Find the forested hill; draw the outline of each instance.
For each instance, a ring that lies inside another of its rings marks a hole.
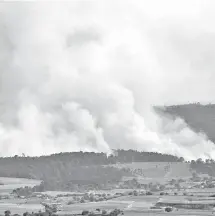
[[[193,104],[177,105],[172,106],[168,106],[163,109],[161,108],[155,108],[155,109],[158,113],[163,112],[167,114],[169,114],[174,117],[177,116],[185,120],[185,121],[194,131],[198,132],[202,132],[206,134],[209,140],[210,140],[215,143],[215,104],[202,105],[198,103]]]
[[[179,158],[175,156],[164,154],[149,152],[140,152],[132,150],[118,150],[115,155],[107,157],[105,153],[83,152],[61,153],[48,156],[32,157],[21,157],[17,156],[5,158],[0,158],[0,176],[11,177],[21,177],[45,179],[47,176],[52,176],[57,174],[60,175],[59,172],[62,171],[61,175],[65,175],[68,171],[77,168],[80,172],[80,167],[93,167],[99,165],[107,165],[119,163],[144,162],[176,162],[183,161],[183,158]]]
[[[119,180],[121,176],[125,175],[124,171],[117,170],[113,167],[107,166],[109,167],[97,166],[98,165],[106,165],[120,163],[143,162],[179,162],[183,161],[183,158],[179,158],[171,155],[152,152],[140,152],[132,150],[119,150],[113,155],[108,157],[103,153],[83,152],[61,153],[48,156],[34,157],[23,157],[17,156],[4,158],[0,158],[0,176],[36,178],[49,182],[51,178],[55,178],[51,180],[56,183],[63,178],[66,182],[72,178],[84,179],[89,178],[90,172],[94,178],[89,180],[95,181],[94,177],[102,183],[105,178],[107,181],[107,175],[117,177]],[[156,111],[161,115],[166,114],[173,116],[178,116],[184,119],[187,124],[195,131],[199,132],[202,131],[207,135],[209,139],[215,142],[215,105],[188,104],[188,105],[167,106],[165,109],[156,107]],[[56,184],[52,187],[57,188]],[[214,164],[213,160],[210,164]],[[87,175],[83,175],[84,172]]]

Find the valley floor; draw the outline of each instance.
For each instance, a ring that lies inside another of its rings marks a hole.
[[[10,210],[12,214],[19,214],[21,215],[25,212],[32,212],[45,211],[45,206],[56,206],[58,210],[56,214],[61,215],[81,214],[84,211],[94,211],[97,209],[109,211],[115,209],[119,209],[123,211],[125,215],[131,216],[148,215],[213,215],[213,206],[215,206],[215,197],[211,196],[215,194],[215,188],[206,188],[207,182],[211,182],[215,181],[212,177],[199,176],[197,180],[192,179],[192,174],[189,165],[185,163],[167,163],[134,163],[113,165],[120,169],[127,168],[131,169],[135,177],[136,181],[142,182],[142,184],[152,184],[148,182],[154,182],[153,185],[161,179],[163,180],[159,183],[165,184],[164,190],[158,189],[150,192],[145,189],[140,188],[138,189],[130,188],[124,189],[102,190],[83,192],[65,192],[57,191],[35,192],[28,196],[17,196],[11,193],[14,189],[27,186],[32,187],[35,185],[40,184],[39,180],[11,178],[0,178],[1,185],[0,186],[0,215],[4,214],[5,210]],[[81,204],[80,200],[85,196],[102,197],[106,197],[106,200],[100,201],[87,201]],[[205,205],[204,209],[193,208],[189,209],[191,205]],[[171,208],[171,212],[167,212],[165,211],[167,207]],[[129,180],[127,176],[124,180],[125,181]]]

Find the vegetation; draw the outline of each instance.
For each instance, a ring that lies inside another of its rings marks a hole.
[[[166,207],[165,210],[167,212],[172,212],[174,210],[170,207]]]
[[[105,210],[103,210],[97,209],[96,212],[84,210],[81,214],[68,214],[71,216],[81,215],[92,216],[103,216],[101,215],[110,216],[118,216],[120,213],[122,216],[123,212],[123,211],[119,209],[115,209],[109,212],[108,212]],[[36,213],[32,212],[33,213],[25,212],[23,214],[23,216],[58,216],[57,211],[53,209],[50,209],[46,208],[44,213],[40,211]],[[11,216],[11,212],[10,210],[6,210],[5,212],[5,216]],[[19,214],[15,214],[12,216],[20,216]]]
[[[192,169],[197,173],[206,174],[210,176],[215,176],[215,161],[211,159],[212,160],[206,160],[205,162],[200,159],[199,159],[195,161],[193,159],[190,164],[191,169]],[[193,178],[198,178],[198,176],[193,176]]]
[[[42,180],[43,182],[39,187],[35,187],[33,190],[37,191],[52,190],[59,190],[72,191],[83,190],[108,188],[110,189],[119,183],[123,176],[133,176],[129,169],[121,169],[111,166],[104,166],[108,165],[120,163],[143,162],[174,162],[181,161],[181,159],[175,156],[164,154],[149,152],[140,152],[132,150],[118,150],[116,155],[107,156],[105,153],[83,152],[61,153],[48,156],[34,157],[17,156],[4,158],[0,158],[0,176],[7,177],[14,177],[38,179]]]

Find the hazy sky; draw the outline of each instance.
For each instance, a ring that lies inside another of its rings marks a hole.
[[[0,145],[2,154],[12,154],[25,152],[30,155],[48,153],[59,151],[86,150],[104,151],[109,152],[110,148],[133,148],[147,150],[154,150],[190,157],[206,156],[215,157],[214,144],[207,142],[202,135],[195,134],[180,120],[173,122],[158,118],[151,110],[151,105],[162,105],[195,102],[215,102],[214,68],[215,42],[214,35],[215,31],[214,20],[215,1],[192,0],[181,1],[172,0],[128,1],[124,0],[94,1],[78,1],[44,2],[40,1],[32,3],[22,2],[5,2],[0,4],[0,78],[1,82],[0,99]]]

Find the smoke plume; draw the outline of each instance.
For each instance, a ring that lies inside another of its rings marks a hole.
[[[213,59],[215,44],[213,40],[215,29],[213,20],[214,2],[192,1],[159,1],[111,1],[106,1],[24,2],[5,2],[0,4],[0,116],[0,154],[4,156],[24,153],[30,156],[66,151],[100,151],[110,153],[112,148],[133,149],[166,153],[182,156],[187,159],[204,158],[215,158],[215,146],[201,134],[196,134],[180,119],[172,120],[158,117],[152,110],[152,105],[163,105],[195,101],[208,102],[213,102],[214,98],[213,93],[214,88],[213,81],[215,64]]]

